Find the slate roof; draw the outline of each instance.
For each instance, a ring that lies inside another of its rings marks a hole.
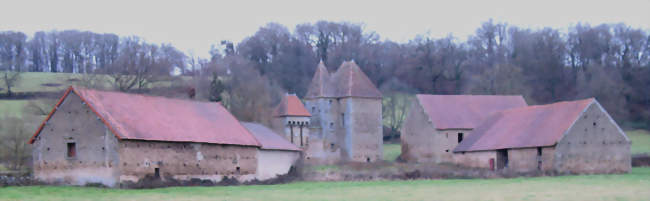
[[[512,108],[525,107],[527,104],[522,96],[506,96],[484,95],[435,95],[419,94],[415,97],[433,124],[436,128],[441,130],[448,129],[472,129],[477,126],[489,116],[497,112]]]
[[[332,97],[332,98],[351,97],[374,98],[381,98],[382,94],[367,76],[354,61],[343,62],[336,72],[330,75],[327,71],[327,69],[321,61],[317,68],[305,98]]]
[[[258,140],[261,144],[261,149],[274,150],[281,150],[298,151],[302,150],[296,146],[288,141],[283,137],[279,135],[275,132],[269,128],[263,125],[255,123],[247,122],[242,122],[243,126],[247,128]]]
[[[276,117],[291,116],[310,117],[311,115],[304,106],[303,104],[297,96],[293,94],[287,94],[280,103],[275,109],[272,115]]]
[[[454,149],[454,152],[470,151],[493,150],[511,148],[542,147],[555,145],[586,109],[589,105],[596,102],[594,98],[575,101],[561,102],[545,105],[538,105],[506,110],[493,115],[480,125],[464,140]]]
[[[30,141],[31,144],[66,97],[71,93],[77,94],[116,136],[119,139],[154,141],[189,142],[223,144],[250,146],[260,146],[260,144],[252,134],[240,124],[238,120],[219,103],[184,100],[124,93],[93,90],[74,87],[69,87],[56,106],[41,125]]]

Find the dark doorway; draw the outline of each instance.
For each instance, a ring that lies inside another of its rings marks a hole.
[[[160,172],[159,168],[155,168],[154,178],[155,177],[157,179],[161,178],[160,177]]]
[[[508,153],[507,149],[500,149],[502,150],[497,150],[497,168],[498,170],[503,169],[508,167]]]
[[[463,133],[458,133],[458,143],[460,143],[463,139]]]
[[[68,142],[70,143],[67,143],[67,157],[75,157],[76,155],[76,143],[72,142]]]
[[[538,164],[537,165],[537,169],[540,170],[542,169],[542,149],[543,148],[539,147],[537,149],[537,160]]]

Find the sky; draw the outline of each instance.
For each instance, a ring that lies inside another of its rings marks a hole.
[[[635,28],[650,30],[650,0],[583,1],[555,0],[530,1],[518,0],[468,1],[421,1],[409,0],[377,1],[327,0],[316,1],[302,0],[251,1],[245,0],[219,1],[203,1],[193,0],[171,1],[105,0],[101,1],[89,0],[80,1],[62,0],[57,1],[45,0],[41,1],[23,0],[0,0],[0,31],[21,31],[30,36],[37,31],[42,31],[74,29],[102,33],[113,33],[123,36],[138,36],[151,43],[170,43],[182,51],[195,56],[208,57],[211,45],[223,40],[238,42],[244,38],[252,35],[262,26],[270,22],[280,23],[292,30],[297,24],[312,23],[321,20],[361,23],[366,29],[378,33],[383,40],[406,42],[418,35],[429,35],[435,38],[445,37],[451,34],[461,40],[465,40],[484,22],[490,19],[525,28],[536,28],[550,27],[566,31],[568,27],[580,22],[595,25],[603,23],[624,23]]]

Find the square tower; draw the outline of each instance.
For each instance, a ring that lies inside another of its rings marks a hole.
[[[371,162],[383,159],[383,147],[381,93],[370,80],[353,61],[344,62],[335,73],[330,74],[322,61],[318,66],[305,98],[306,107],[312,113],[310,128],[310,145],[306,151],[306,162],[323,163],[335,163],[340,161]]]

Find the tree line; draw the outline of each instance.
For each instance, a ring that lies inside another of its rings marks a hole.
[[[70,30],[64,31],[38,32],[28,38],[23,32],[0,32],[0,68],[14,71],[85,73],[109,74],[118,85],[119,90],[126,91],[141,88],[158,79],[177,73],[193,77],[197,98],[220,100],[234,108],[258,107],[263,108],[278,102],[282,90],[304,96],[317,64],[321,59],[332,72],[345,60],[354,60],[388,98],[396,98],[403,94],[421,93],[438,94],[522,94],[530,104],[540,104],[591,97],[596,97],[616,119],[650,125],[650,36],[646,31],[623,24],[579,24],[569,27],[567,32],[552,28],[528,29],[490,20],[485,22],[465,41],[451,35],[440,39],[422,34],[405,43],[381,39],[380,35],[356,23],[322,21],[297,25],[293,30],[276,23],[269,23],[240,42],[226,41],[213,45],[209,58],[198,58],[186,54],[167,44],[150,44],[136,37],[120,37],[114,34],[102,34]],[[265,93],[270,94],[268,100],[245,98],[249,95],[257,96]],[[255,113],[244,116],[254,120]],[[221,93],[228,94],[225,98],[219,97]],[[242,109],[242,114],[252,112]]]

